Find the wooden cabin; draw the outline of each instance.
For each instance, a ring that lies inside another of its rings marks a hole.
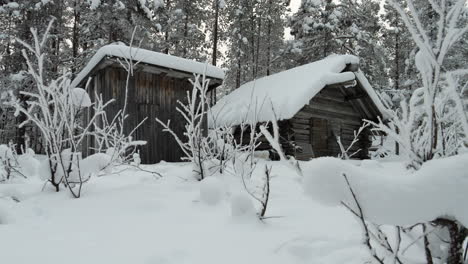
[[[246,133],[242,138],[248,142],[249,131],[240,131],[239,124],[243,123],[254,124],[264,123],[273,120],[278,120],[282,146],[287,155],[293,156],[299,160],[308,160],[312,158],[326,156],[337,156],[342,153],[336,140],[338,136],[346,149],[354,139],[354,134],[363,124],[363,119],[377,121],[379,117],[386,119],[386,109],[364,75],[359,69],[359,58],[348,55],[335,55],[325,59],[262,78],[245,84],[220,100],[213,108],[213,116],[210,120],[210,127],[225,126],[231,126],[235,127],[236,138],[241,138],[239,133]],[[363,159],[368,158],[368,152],[371,145],[371,132],[368,128],[359,137],[359,141],[348,153],[359,151],[353,158]],[[263,138],[258,150],[271,150],[271,145]]]
[[[189,80],[196,74],[203,74],[210,79],[210,92],[214,97],[216,87],[220,85],[224,77],[224,71],[211,65],[156,52],[128,47],[123,45],[109,45],[101,48],[91,59],[87,66],[80,72],[72,83],[73,87],[85,87],[89,79],[87,90],[93,102],[94,94],[102,94],[104,101],[115,99],[113,103],[106,108],[106,113],[110,121],[124,106],[127,81],[127,70],[122,66],[126,64],[126,60],[136,64],[128,81],[127,114],[129,115],[125,122],[125,132],[130,133],[143,119],[148,118],[133,136],[133,140],[142,140],[147,141],[146,145],[141,147],[140,154],[143,163],[147,164],[159,162],[163,160],[172,162],[181,160],[183,154],[176,142],[170,134],[162,131],[161,125],[156,122],[154,118],[159,118],[164,122],[171,120],[170,126],[180,138],[184,138],[185,121],[176,109],[179,100],[183,102],[186,101],[187,91],[192,91],[192,85]],[[83,148],[86,156],[95,146],[94,140],[88,140]]]

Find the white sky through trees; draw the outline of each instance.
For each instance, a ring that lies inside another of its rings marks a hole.
[[[290,5],[291,13],[295,13],[298,10],[301,3],[301,0],[291,0]],[[290,28],[286,27],[288,28],[285,28],[285,32],[284,37],[286,39],[292,39],[292,36],[290,34]]]
[[[298,9],[300,5],[301,1],[302,0],[291,0],[291,1],[290,5],[291,9],[292,12],[296,12]]]

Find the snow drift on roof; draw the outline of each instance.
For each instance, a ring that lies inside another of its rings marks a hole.
[[[125,58],[133,58],[134,61],[141,61],[142,63],[146,63],[180,71],[199,74],[204,74],[211,78],[224,79],[224,71],[221,69],[212,65],[178,57],[156,52],[143,49],[133,48],[123,45],[119,45],[111,44],[113,45],[102,46],[91,59],[87,65],[77,76],[72,83],[72,87],[79,85],[82,80],[87,77],[100,61],[107,56]]]
[[[210,118],[210,127],[235,125],[245,122],[251,123],[255,122],[263,122],[275,119],[277,120],[290,119],[322,89],[328,85],[354,80],[357,78],[362,82],[369,84],[362,73],[357,73],[358,77],[352,72],[341,72],[346,68],[347,64],[358,64],[360,60],[356,57],[351,55],[334,55],[321,60],[272,75],[255,80],[245,84],[224,97],[212,108]],[[381,111],[385,110],[377,95],[370,85],[363,85],[366,91],[379,109]]]

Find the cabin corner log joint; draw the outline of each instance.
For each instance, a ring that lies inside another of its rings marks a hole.
[[[186,101],[187,92],[192,91],[193,87],[189,80],[196,74],[206,75],[210,80],[209,95],[215,95],[217,86],[221,84],[225,73],[219,68],[203,63],[159,53],[141,49],[130,48],[122,45],[108,45],[98,50],[87,65],[77,76],[71,84],[75,87],[84,87],[91,77],[87,90],[93,101],[96,94],[100,94],[104,101],[115,100],[105,109],[107,116],[110,120],[122,109],[125,102],[125,92],[127,88],[127,111],[128,117],[125,121],[124,132],[128,134],[142,121],[147,118],[143,125],[138,128],[133,136],[137,140],[144,140],[148,143],[140,149],[140,155],[143,163],[156,163],[160,161],[180,161],[184,154],[170,134],[162,131],[163,127],[154,120],[158,118],[164,122],[171,120],[171,128],[179,138],[183,138],[186,122],[177,111],[178,101]],[[133,74],[130,78],[127,86],[127,72],[121,65],[121,59],[132,59],[138,63],[133,70]],[[88,155],[92,153],[95,143],[93,139],[88,139],[83,145],[83,154]],[[86,116],[83,121],[87,122]]]

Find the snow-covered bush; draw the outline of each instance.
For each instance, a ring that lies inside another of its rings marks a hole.
[[[212,158],[212,150],[206,133],[208,133],[206,126],[207,122],[208,96],[207,96],[210,80],[204,75],[194,74],[194,80],[190,80],[193,87],[192,91],[187,91],[187,103],[185,104],[179,101],[179,105],[177,109],[186,122],[184,134],[188,140],[181,139],[170,127],[170,120],[166,123],[157,118],[155,120],[163,126],[163,131],[170,133],[174,138],[185,155],[184,159],[193,163],[195,167],[194,170],[197,174],[199,180],[203,180],[207,176],[204,163]]]
[[[140,158],[135,156],[139,146],[147,145],[147,142],[142,140],[134,140],[133,136],[135,132],[146,120],[146,118],[141,121],[131,132],[127,134],[124,132],[125,120],[128,116],[121,109],[117,114],[110,122],[106,113],[102,113],[97,119],[98,119],[93,125],[92,137],[96,145],[94,151],[99,153],[104,152],[111,157],[111,163],[130,163],[135,161],[134,158]],[[138,164],[141,162],[141,159]]]
[[[16,148],[14,144],[10,143],[7,145],[3,145],[5,144],[0,145],[0,182],[6,181],[16,176],[20,176],[24,178],[28,177],[21,172],[20,166],[21,166],[18,155],[16,152]]]
[[[48,44],[49,33],[53,21],[51,21],[41,40],[36,29],[30,29],[34,40],[33,46],[18,40],[26,49],[22,51],[28,67],[28,73],[33,79],[35,90],[31,92],[19,92],[24,96],[28,98],[26,107],[12,95],[11,105],[15,107],[16,113],[26,115],[26,120],[20,126],[32,123],[40,130],[45,146],[45,153],[47,157],[48,168],[45,174],[49,183],[54,186],[55,190],[59,191],[62,184],[66,186],[76,198],[80,197],[82,184],[88,179],[90,175],[83,175],[81,168],[81,155],[80,151],[82,142],[90,133],[93,122],[102,115],[108,103],[93,103],[84,89],[71,87],[70,73],[64,73],[56,79],[50,80],[45,80],[45,55],[43,48]],[[96,106],[88,124],[82,124],[80,113],[92,105]]]
[[[124,106],[116,113],[112,119],[104,112],[97,117],[93,123],[92,138],[96,145],[94,151],[99,153],[104,152],[111,157],[110,163],[117,164],[128,163],[133,163],[139,166],[141,160],[137,152],[139,146],[147,145],[147,142],[142,140],[134,140],[133,136],[137,130],[147,119],[146,117],[132,129],[129,133],[125,133],[126,125],[126,121],[129,116],[127,113],[128,100],[128,96],[130,80],[134,73],[134,67],[141,62],[136,60],[139,51],[139,47],[133,47],[134,38],[138,27],[135,27],[133,31],[129,46],[128,53],[123,56],[124,61],[119,60],[120,65],[124,68],[127,73],[124,97]],[[97,101],[92,112],[96,113],[100,109],[104,107],[104,102],[101,95],[96,95]]]
[[[370,124],[366,123],[365,124],[361,126],[358,130],[359,131],[354,131],[354,137],[351,143],[346,147],[342,144],[341,137],[339,136],[336,137],[337,142],[340,149],[341,153],[339,156],[340,158],[348,160],[361,151],[361,149],[359,149],[352,153],[348,153],[358,141],[361,134],[369,125]]]
[[[430,1],[430,6],[438,22],[434,25],[425,26],[421,22],[420,14],[416,9],[412,0],[407,2],[407,10],[396,1],[392,0],[391,3],[398,12],[412,36],[419,50],[415,57],[415,63],[423,86],[413,92],[409,100],[402,100],[400,108],[396,110],[388,110],[394,113],[388,123],[382,121],[378,123],[368,122],[374,125],[374,129],[385,133],[399,144],[408,154],[411,161],[409,165],[417,169],[426,161],[436,158],[449,156],[457,154],[461,148],[468,147],[468,121],[462,100],[463,88],[465,84],[460,82],[462,76],[468,76],[468,69],[461,69],[453,71],[447,71],[444,62],[447,55],[453,46],[462,36],[468,32],[468,26],[463,23],[463,16],[467,11],[464,0],[436,2],[438,1]]]
[[[414,91],[408,100],[402,100],[400,108],[396,110],[388,110],[392,113],[389,121],[369,122],[377,131],[385,133],[399,144],[409,156],[409,167],[418,170],[411,175],[397,175],[391,179],[371,174],[369,168],[358,170],[335,161],[321,166],[320,170],[312,170],[304,167],[306,178],[305,187],[308,192],[328,203],[345,205],[362,223],[366,244],[375,260],[380,263],[384,263],[387,254],[393,255],[393,262],[403,263],[399,257],[401,240],[392,249],[384,233],[375,224],[388,224],[397,226],[397,238],[405,228],[400,225],[422,226],[422,235],[415,240],[423,239],[427,263],[455,263],[460,264],[464,262],[462,248],[467,247],[465,241],[468,236],[468,226],[466,210],[459,207],[466,198],[466,154],[461,154],[468,146],[468,121],[462,95],[467,84],[461,83],[462,77],[468,75],[468,69],[448,71],[444,64],[447,55],[456,42],[468,31],[468,26],[462,16],[468,15],[465,0],[443,1],[428,1],[432,18],[438,22],[427,24],[422,23],[421,13],[416,8],[412,0],[405,1],[404,7],[400,1],[389,0],[403,20],[419,50],[416,54],[414,62],[423,86]],[[447,239],[430,240],[430,233]],[[379,254],[374,248],[380,246],[385,250],[385,254]],[[377,234],[371,230],[377,230]]]

